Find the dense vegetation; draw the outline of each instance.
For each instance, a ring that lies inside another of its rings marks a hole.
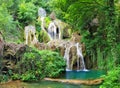
[[[22,42],[23,42],[23,38],[21,33],[23,32],[24,26],[30,23],[32,24],[39,25],[37,21],[37,11],[39,7],[42,7],[46,9],[48,13],[52,12],[53,10],[56,14],[57,18],[58,18],[68,23],[73,27],[74,31],[78,31],[81,33],[82,37],[82,42],[85,44],[86,48],[86,54],[95,66],[99,69],[104,69],[108,71],[108,75],[103,78],[105,78],[105,82],[104,82],[102,87],[100,88],[105,88],[109,86],[109,88],[114,88],[112,87],[118,88],[120,82],[119,78],[120,66],[119,68],[120,62],[120,53],[119,55],[120,49],[120,29],[119,31],[120,25],[120,1],[118,0],[0,0],[0,31],[2,31],[6,40],[9,41],[13,42],[15,39],[17,43]],[[24,58],[27,64],[30,64],[29,60],[32,59],[36,59],[34,62],[35,64],[29,71],[34,71],[35,69],[32,68],[43,62],[37,63],[36,63],[37,57],[33,57],[35,53],[33,52],[31,53],[25,53]],[[37,74],[37,73],[33,72],[30,72],[29,73],[34,75],[32,77],[26,76],[24,76],[29,72],[27,71],[25,71],[25,73],[20,77],[24,80],[30,79],[34,79]],[[39,51],[40,57],[40,61],[42,57],[44,62],[44,60],[50,60],[49,65],[52,60],[51,58],[48,59],[45,55],[41,56],[42,52],[40,53]],[[55,73],[51,73],[50,72],[49,77],[56,76],[58,72]],[[98,22],[94,22],[93,19],[98,19]],[[40,70],[40,75],[41,73],[41,69],[36,68],[39,71]],[[14,32],[14,36],[10,34]],[[55,69],[51,69],[53,70],[57,70],[55,65]],[[40,30],[39,26],[38,25],[38,30]],[[49,67],[53,65],[53,64],[49,66],[47,67]],[[58,64],[62,64],[61,62]],[[15,74],[14,77],[12,78],[15,78]],[[27,58],[28,62],[26,60]],[[47,72],[44,73],[47,74]],[[34,58],[29,58],[32,57]],[[21,64],[23,63],[22,61]],[[45,64],[48,62],[44,63]],[[29,78],[24,78],[27,77]]]
[[[15,79],[20,79],[24,81],[36,81],[41,79],[45,77],[57,77],[59,76],[61,72],[65,70],[65,62],[63,58],[64,57],[61,57],[58,53],[50,51],[41,51],[34,49],[31,51],[27,51],[29,52],[24,53],[22,60],[23,61],[20,61],[17,67],[19,68],[17,72],[19,73],[15,74],[17,73],[13,74],[12,78]]]
[[[14,70],[8,70],[10,71],[6,74],[2,76],[0,76],[1,80],[0,78],[0,81],[4,80],[2,81],[8,81],[6,80],[12,79],[14,80],[19,79],[23,81],[37,81],[42,79],[46,77],[52,77],[54,78],[60,76],[60,75],[65,69],[65,61],[63,57],[61,56],[56,52],[45,50],[40,51],[34,48],[30,48],[26,50],[26,51],[19,62],[18,63]]]

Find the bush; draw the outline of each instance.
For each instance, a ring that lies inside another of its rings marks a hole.
[[[44,50],[44,51],[39,52],[41,56],[42,59],[41,60],[44,65],[43,64],[44,73],[46,76],[47,77],[55,77],[59,76],[60,73],[66,69],[64,69],[65,67],[65,63],[64,58],[60,56],[57,52],[53,52]]]
[[[5,4],[3,3],[4,4],[0,5],[0,31],[3,30],[1,31],[5,32],[9,31],[9,33],[11,29],[12,31],[13,27],[15,30],[15,22],[13,20],[12,14],[11,16]]]
[[[19,5],[18,16],[19,21],[24,23],[27,24],[31,23],[31,22],[35,21],[37,16],[36,17],[37,13],[37,9],[33,3],[31,2],[29,2],[27,3],[24,2]]]
[[[40,51],[33,49],[34,50],[25,53],[22,59],[18,65],[18,67],[19,67],[17,72],[20,72],[16,74],[21,74],[20,76],[15,74],[14,74],[12,78],[15,79],[20,79],[24,81],[34,81],[39,80],[45,77],[57,77],[59,76],[61,72],[65,70],[64,67],[65,69],[65,62],[63,58],[64,57],[61,57],[58,53],[50,51],[45,50],[41,51]]]
[[[103,84],[99,87],[102,88],[119,88],[120,86],[120,74],[119,76],[120,72],[120,66],[118,67],[116,67],[112,70],[108,71],[108,74],[105,76],[103,76],[104,80]]]

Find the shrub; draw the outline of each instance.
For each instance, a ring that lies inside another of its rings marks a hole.
[[[29,2],[27,3],[24,2],[19,5],[18,16],[19,21],[24,23],[27,24],[28,24],[36,20],[37,10],[37,9],[33,3],[31,2]]]
[[[120,74],[119,76],[120,72],[120,66],[118,67],[116,67],[112,70],[108,71],[108,74],[105,76],[103,76],[104,80],[103,84],[99,87],[102,88],[119,88],[120,86]]]
[[[19,80],[20,79],[24,81],[34,81],[39,80],[45,77],[55,77],[59,76],[62,71],[64,71],[65,66],[65,62],[63,58],[64,57],[62,57],[56,52],[49,51],[47,50],[39,51],[35,49],[32,49],[34,50],[25,53],[22,59],[18,65],[19,69],[18,67],[18,72],[20,72],[16,74],[21,74],[19,78],[19,76],[15,74],[13,75],[13,79],[17,79],[17,76]]]

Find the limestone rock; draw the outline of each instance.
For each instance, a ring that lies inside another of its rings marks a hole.
[[[35,26],[31,25],[27,25],[29,26],[25,26],[24,37],[25,35],[25,44],[29,45],[30,47],[30,45],[34,46],[38,41],[36,37],[36,31]]]
[[[79,42],[80,44],[81,40],[81,36],[77,33],[76,32],[72,34],[71,41],[75,42],[75,43]]]
[[[60,33],[60,39],[70,38],[71,37],[72,29],[73,28],[69,27],[71,26],[66,23],[61,21],[62,20],[56,19],[55,18],[54,22],[57,28],[59,29]]]
[[[78,80],[68,79],[70,80],[66,79],[57,79],[49,78],[45,78],[44,80],[58,82],[66,83],[73,84],[78,84],[91,85],[97,85],[102,83],[104,79],[100,78],[100,79],[86,80]]]
[[[50,15],[51,20],[55,20],[56,18],[56,16],[54,12],[53,11]]]
[[[23,44],[8,43],[7,43],[5,43],[4,47],[4,51],[3,58],[4,58],[1,63],[2,63],[2,68],[1,69],[2,73],[7,74],[9,70],[15,70],[15,67],[18,62],[18,60],[19,62],[21,58],[25,52],[27,48],[27,46]]]
[[[41,6],[38,10],[38,16],[42,17],[46,17],[46,13],[45,8],[44,10]]]
[[[0,34],[0,60],[2,56],[3,57],[4,44],[4,42],[3,37],[1,31]]]
[[[70,57],[70,63],[69,61],[70,65],[70,69],[74,69],[73,66],[76,65],[77,61],[77,57],[78,59],[77,54],[77,50],[75,46],[72,46],[70,49],[69,55]],[[77,70],[77,69],[76,68],[76,70]]]
[[[50,41],[50,39],[46,31],[42,30],[41,30],[38,37],[39,42],[42,42],[46,43]]]

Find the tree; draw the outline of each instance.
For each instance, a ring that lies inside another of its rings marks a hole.
[[[118,3],[113,0],[68,0],[53,0],[51,1],[50,5],[48,5],[52,8],[50,9],[53,10],[58,14],[61,14],[57,16],[68,23],[72,25],[73,29],[77,29],[77,31],[80,31],[82,36],[83,36],[83,42],[85,43],[86,47],[86,53],[89,57],[90,59],[95,59],[95,60],[93,60],[93,63],[96,63],[96,61],[97,60],[97,65],[100,65],[98,60],[97,57],[99,57],[101,58],[98,58],[105,61],[106,59],[104,58],[108,58],[112,56],[107,55],[109,54],[110,51],[112,54],[114,59],[115,58],[118,59],[116,58],[115,51],[117,50],[114,50],[116,46],[116,44],[118,40],[116,40],[119,35],[119,33],[116,35],[118,24],[116,24],[118,16],[117,14],[116,16],[116,8],[115,3]],[[93,21],[95,18],[98,19],[98,24],[94,23]],[[106,62],[101,64],[103,65],[103,67],[107,67],[107,66]],[[100,51],[98,54],[97,50],[101,50]],[[100,55],[101,52],[102,57],[100,57]],[[51,4],[52,3],[54,3],[55,4]],[[93,58],[94,57],[96,58]]]

